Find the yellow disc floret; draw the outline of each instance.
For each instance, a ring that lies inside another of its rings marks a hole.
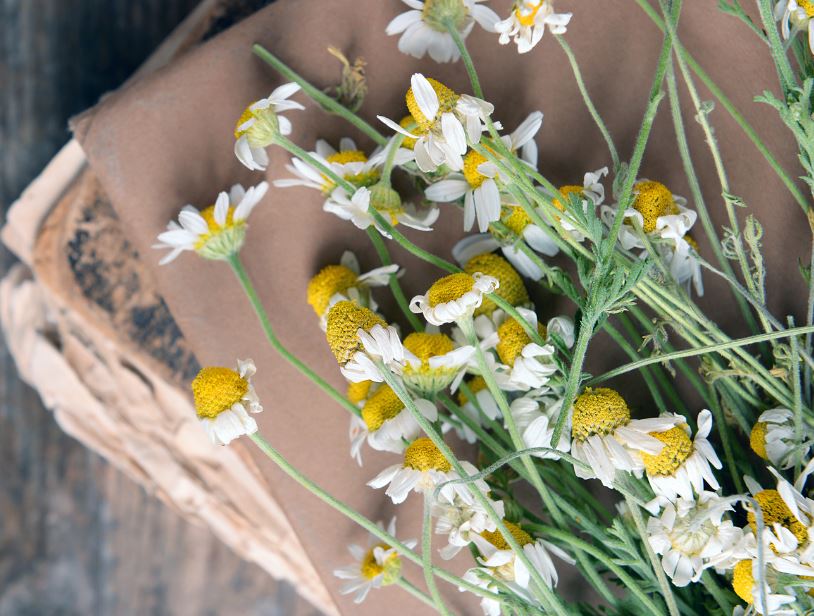
[[[767,461],[768,457],[766,449],[766,438],[768,426],[767,422],[756,422],[750,434],[750,447],[758,456]]]
[[[415,97],[412,88],[408,89],[406,96],[406,103],[409,111],[419,128],[421,132],[428,132],[432,127],[436,117],[440,117],[441,114],[453,111],[457,103],[459,96],[454,91],[433,78],[427,78],[428,81],[438,97],[439,103],[439,109],[434,118],[426,118],[421,111]]]
[[[751,560],[741,560],[734,566],[732,586],[736,594],[744,601],[748,604],[754,603],[753,593],[754,585],[753,566]]]
[[[360,572],[363,577],[368,580],[372,580],[382,575],[381,585],[388,585],[394,583],[399,576],[401,565],[401,561],[399,555],[394,552],[386,556],[382,564],[378,563],[376,559],[375,552],[378,547],[386,551],[390,546],[384,543],[378,543],[369,549],[363,558],[360,565]]]
[[[368,380],[364,380],[359,382],[349,382],[347,389],[346,396],[351,403],[358,404],[367,398],[373,382]]]
[[[471,275],[478,272],[494,277],[499,281],[499,286],[495,293],[513,306],[529,304],[529,296],[520,276],[507,260],[500,256],[493,253],[485,253],[474,257],[465,264],[464,271]],[[475,310],[474,315],[486,314],[490,315],[498,306],[490,299],[485,296],[482,305]]]
[[[368,161],[368,157],[361,150],[343,150],[330,155],[325,159],[329,162],[344,165],[350,163],[364,163]],[[344,173],[343,178],[358,187],[367,187],[371,186],[377,182],[380,176],[380,172],[377,169],[373,168],[359,173]],[[333,181],[323,175],[327,184],[326,193],[333,189]]]
[[[408,114],[402,118],[399,124],[401,127],[412,134],[416,134],[420,132],[420,130],[412,115]],[[416,143],[417,139],[415,138],[404,136],[402,143],[402,147],[412,150]]]
[[[524,229],[533,222],[530,217],[522,207],[518,206],[509,206],[507,209],[509,213],[503,219],[503,223],[516,234],[522,236]]]
[[[215,209],[215,205],[210,205],[199,212],[200,216],[204,219],[208,227],[208,232],[199,236],[195,243],[195,249],[199,250],[216,234],[225,229],[228,229],[236,226],[233,219],[235,208],[229,207],[227,213],[226,221],[223,226],[219,225],[215,219],[214,213]],[[237,225],[245,225],[245,221],[241,221]]]
[[[770,528],[775,524],[779,524],[791,532],[802,546],[807,540],[808,534],[806,526],[797,519],[783,500],[779,492],[774,489],[768,489],[757,493],[753,496],[758,503],[763,516],[763,522],[765,526]],[[750,511],[747,515],[748,522],[753,531],[757,533],[756,515]]]
[[[191,384],[197,415],[201,418],[213,419],[223,412],[229,410],[234,404],[239,403],[250,387],[248,381],[242,377],[235,370],[223,367],[205,367],[200,371]]]
[[[628,424],[631,418],[629,409],[625,401],[619,393],[609,388],[586,388],[585,392],[578,397],[574,403],[574,408],[572,420],[572,438],[582,441],[593,435],[604,435],[611,434],[617,428]]]
[[[395,418],[404,408],[404,404],[387,384],[382,384],[370,397],[364,405],[361,411],[361,415],[369,431],[373,432],[379,429],[385,421]]]
[[[678,468],[689,456],[693,451],[693,444],[683,427],[678,426],[662,432],[650,432],[650,436],[662,442],[664,446],[659,454],[653,455],[641,451],[642,457],[647,473],[651,475],[662,476],[673,475]]]
[[[470,150],[464,157],[463,175],[472,189],[479,188],[488,177],[482,174],[478,171],[478,167],[483,163],[487,161],[485,157],[475,150]]]
[[[320,318],[328,308],[331,298],[337,294],[345,294],[347,290],[355,285],[357,281],[357,274],[347,267],[340,265],[328,265],[312,278],[307,287],[307,300]]]
[[[236,123],[234,131],[234,135],[235,139],[239,139],[242,136],[249,131],[246,129],[241,130],[241,126],[253,118],[254,114],[250,106],[244,109]]]
[[[564,201],[569,200],[571,194],[581,195],[584,190],[584,186],[574,185],[563,185],[558,189]],[[557,209],[564,212],[565,210],[565,204],[560,199],[556,198],[551,202]]]
[[[357,351],[363,347],[358,336],[358,329],[368,331],[377,325],[387,326],[386,322],[369,309],[360,306],[351,301],[344,300],[336,303],[328,312],[326,332],[327,341],[339,364],[343,365],[349,361]]]
[[[498,327],[497,331],[499,340],[496,346],[496,350],[501,361],[505,364],[510,366],[514,366],[515,360],[521,353],[525,346],[531,343],[531,339],[521,324],[515,318],[508,318]],[[542,324],[538,324],[538,331],[543,338],[546,336],[546,328]]]
[[[525,531],[517,525],[504,519],[503,524],[518,544],[522,547],[533,542],[533,538]],[[485,531],[481,532],[481,536],[498,549],[501,550],[508,550],[512,549],[498,528],[494,531]]]
[[[671,192],[664,184],[654,181],[640,181],[633,187],[636,196],[632,207],[643,216],[643,229],[647,234],[655,231],[658,218],[662,216],[678,214],[679,210]]]
[[[814,1],[810,0],[797,0],[797,6],[803,10],[808,18],[814,18]]]
[[[442,333],[435,333],[415,332],[408,335],[403,342],[403,346],[411,352],[424,363],[431,357],[444,355],[454,350],[455,345],[450,337]]]
[[[459,299],[466,293],[472,290],[475,282],[474,278],[468,273],[456,273],[444,277],[438,280],[432,285],[428,291],[427,296],[430,306],[433,307]]]
[[[435,470],[443,472],[447,472],[452,468],[449,462],[431,440],[427,437],[420,437],[408,446],[404,453],[403,467],[423,471]]]
[[[466,381],[466,385],[472,394],[475,395],[479,392],[487,388],[487,385],[483,376],[477,375]],[[464,406],[469,401],[466,395],[461,390],[458,394],[458,402],[460,406]]]

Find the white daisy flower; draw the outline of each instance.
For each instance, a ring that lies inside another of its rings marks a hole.
[[[476,309],[481,306],[485,295],[494,292],[498,287],[499,283],[496,278],[476,272],[472,275],[462,272],[446,276],[436,281],[430,288],[425,295],[417,295],[410,301],[410,310],[415,313],[422,313],[429,323],[439,326],[472,316]]]
[[[413,332],[404,339],[403,344],[405,351],[405,364],[402,373],[402,378],[406,386],[418,395],[431,398],[451,386],[452,392],[456,390],[475,351],[474,347],[468,345],[456,347],[455,342],[444,333]]]
[[[358,228],[364,230],[373,224],[383,236],[390,237],[387,233],[379,227],[370,211],[371,206],[388,219],[392,225],[402,224],[408,227],[422,231],[432,231],[432,226],[440,215],[437,207],[426,208],[421,212],[417,211],[411,203],[403,203],[396,191],[379,183],[370,189],[363,187],[359,188],[350,198],[342,188],[335,188],[329,199],[325,201],[323,208],[326,212],[332,213],[344,220],[350,221]]]
[[[354,140],[349,138],[341,138],[339,151],[322,139],[317,140],[314,151],[309,154],[340,177],[357,187],[370,187],[377,183],[381,176],[381,169],[386,159],[387,148],[392,146],[379,147],[368,157],[364,151],[360,150]],[[327,196],[331,194],[336,187],[335,182],[316,168],[295,156],[285,168],[296,177],[273,180],[276,187],[291,187],[302,186],[318,190]],[[414,159],[413,151],[400,147],[395,154],[393,163],[397,166],[402,165]]]
[[[481,3],[485,0],[401,0],[411,9],[399,15],[388,24],[385,32],[389,35],[401,34],[398,45],[399,51],[416,58],[423,58],[427,53],[435,61],[441,63],[458,61],[460,53],[446,26],[447,21],[453,24],[462,38],[466,38],[476,22],[488,32],[494,32],[499,16]]]
[[[334,304],[328,312],[326,323],[326,339],[331,350],[339,363],[341,372],[350,381],[357,382],[367,380],[382,382],[383,378],[377,364],[381,363],[396,374],[400,373],[404,360],[404,350],[396,328],[387,324],[384,320],[369,309],[348,300],[343,300]]]
[[[796,446],[794,426],[794,416],[791,410],[783,408],[773,408],[762,413],[753,427],[750,436],[750,445],[753,451],[761,457],[780,469],[789,469],[795,464],[795,450],[802,460],[808,458],[811,447],[810,435],[806,435],[800,450],[796,450]]]
[[[509,17],[497,23],[495,29],[500,35],[499,40],[500,44],[505,45],[512,41],[516,44],[519,53],[527,53],[539,43],[543,36],[547,25],[553,34],[562,34],[566,32],[568,23],[572,17],[572,13],[554,13],[553,0],[517,0]]]
[[[481,504],[473,499],[465,500],[457,494],[453,494],[451,499],[441,497],[432,504],[432,515],[437,519],[434,533],[447,536],[448,544],[439,550],[441,557],[446,560],[454,558],[461,550],[472,542],[474,537],[485,531],[496,531],[496,525]],[[502,501],[492,501],[492,506],[501,519],[504,515],[504,506]]]
[[[355,439],[364,441],[365,437],[370,447],[376,450],[400,453],[405,450],[405,441],[410,442],[421,434],[421,427],[405,405],[387,384],[382,384],[367,399],[362,406],[361,411],[362,424]],[[413,401],[423,416],[431,422],[435,422],[438,416],[435,404],[428,400],[419,398]]]
[[[349,545],[349,551],[355,561],[350,565],[334,570],[334,576],[347,581],[340,590],[341,595],[355,593],[354,602],[358,604],[364,600],[371,589],[379,588],[395,583],[401,576],[402,561],[398,553],[395,549],[380,541],[375,536],[370,535],[367,548],[356,545]],[[396,536],[396,518],[393,516],[386,531],[392,536]],[[412,549],[418,543],[415,539],[401,541],[406,546]],[[383,525],[379,521],[376,525],[383,529]]]
[[[767,582],[759,583],[759,563],[757,559],[752,560],[747,559],[739,561],[734,567],[732,587],[736,594],[750,606],[746,613],[769,614],[773,616],[792,616],[798,613],[793,609],[783,609],[784,606],[796,601],[795,595],[774,593]],[[764,601],[768,611],[764,612]]]
[[[812,19],[814,19],[814,2],[811,0],[780,0],[775,4],[774,15],[776,20],[780,21],[782,36],[787,40],[799,31],[806,30],[807,34],[810,51],[814,54],[814,26],[812,26]]]
[[[698,429],[694,440],[690,439],[691,431],[683,417],[675,414],[670,416],[678,423],[675,427],[663,431],[651,432],[650,436],[662,442],[664,446],[658,454],[651,454],[644,451],[640,453],[650,485],[656,495],[672,500],[679,496],[687,500],[693,500],[693,493],[702,493],[705,483],[714,491],[720,487],[711,467],[718,469],[722,468],[721,462],[707,438],[712,428],[712,415],[707,409],[698,414]]]
[[[525,591],[530,583],[531,573],[523,562],[512,549],[498,529],[494,531],[484,531],[479,535],[474,535],[472,539],[480,554],[478,561],[483,566],[470,569],[464,576],[464,580],[493,591],[498,591],[497,581],[507,586],[514,592],[525,598],[531,599]],[[574,564],[574,560],[558,547],[541,539],[536,540],[518,526],[504,519],[503,523],[523,550],[524,554],[550,589],[558,584],[558,573],[551,556],[552,554],[568,564]],[[497,600],[485,598],[480,603],[485,615],[498,616],[502,613],[501,604]]]
[[[500,178],[497,166],[475,150],[470,150],[463,159],[463,170],[459,173],[451,173],[443,179],[428,186],[424,194],[429,200],[437,202],[453,202],[464,198],[464,230],[469,231],[477,220],[480,232],[486,232],[491,222],[500,220],[502,199],[501,188],[505,186],[506,178]],[[519,152],[521,160],[533,168],[537,167],[537,148],[534,138],[542,125],[543,115],[539,110],[529,115],[514,132],[501,138],[505,146],[512,152]]]
[[[164,265],[172,261],[185,251],[194,251],[204,258],[218,260],[225,260],[240,251],[245,239],[248,217],[266,193],[268,185],[265,181],[246,190],[239,184],[235,184],[228,193],[220,192],[214,204],[200,211],[191,205],[184,206],[179,214],[178,223],[171,221],[164,232],[158,235],[154,249],[170,249],[169,253],[161,259],[160,264]]]
[[[387,486],[386,495],[390,497],[394,504],[401,504],[413,490],[431,496],[438,485],[461,478],[452,468],[450,463],[428,437],[420,437],[413,441],[404,451],[403,462],[390,466],[366,484],[376,489]],[[462,483],[443,486],[438,494],[448,501],[453,500],[455,493],[468,502],[472,497],[468,487]],[[485,494],[490,490],[484,480],[480,479],[469,484],[476,487]],[[460,464],[470,476],[479,472],[470,462],[464,461]]]
[[[425,172],[432,172],[445,163],[453,172],[463,170],[463,157],[467,149],[467,140],[471,143],[479,142],[484,126],[484,121],[494,110],[493,104],[469,95],[459,95],[439,82],[417,73],[411,77],[411,86],[406,95],[407,106],[418,127],[415,134],[406,130],[399,124],[383,116],[378,116],[381,121],[394,130],[416,140],[413,149],[418,167]]]
[[[291,122],[280,113],[290,110],[297,109],[301,110],[305,107],[295,101],[287,100],[300,89],[300,85],[292,82],[277,87],[268,97],[254,102],[244,110],[237,122],[234,134],[236,140],[234,148],[235,154],[239,161],[251,170],[266,170],[269,160],[265,148],[272,144],[278,135],[287,136],[292,132]]]
[[[646,452],[652,455],[658,455],[665,445],[651,434],[665,431],[675,427],[679,420],[673,417],[662,417],[637,420],[631,419],[630,410],[621,395],[609,388],[588,388],[575,400],[571,417],[572,429],[571,455],[588,465],[590,469],[574,466],[575,475],[583,479],[599,478],[606,487],[611,488],[617,471],[631,472],[640,477],[645,467],[639,452]]]
[[[323,331],[327,325],[326,319],[329,308],[338,301],[351,300],[376,312],[378,307],[371,293],[372,288],[377,287],[388,286],[391,275],[402,273],[396,264],[376,268],[364,274],[360,273],[360,266],[357,258],[351,251],[344,251],[339,265],[329,265],[325,267],[309,281],[307,289],[307,300],[319,318]]]
[[[237,360],[237,370],[224,367],[206,367],[201,369],[191,384],[196,411],[200,422],[213,444],[226,445],[239,436],[255,434],[258,428],[256,422],[249,414],[260,413],[263,409],[250,378],[257,372],[254,363],[250,360]]]
[[[662,556],[662,568],[678,588],[698,581],[706,568],[728,569],[734,567],[737,548],[743,536],[742,529],[734,525],[730,519],[724,519],[725,514],[733,510],[733,499],[722,498],[712,492],[701,491],[697,500],[680,497],[672,501],[660,499],[664,509],[659,517],[650,517],[647,526],[648,541],[656,554]]]

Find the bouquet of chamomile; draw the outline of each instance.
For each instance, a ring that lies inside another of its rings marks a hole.
[[[398,37],[399,50],[414,57],[462,63],[471,91],[459,93],[429,75],[417,73],[404,85],[406,109],[395,115],[383,109],[375,127],[355,113],[366,91],[363,63],[343,60],[343,83],[328,95],[259,45],[253,51],[289,82],[247,107],[235,126],[235,155],[248,169],[266,171],[269,148],[284,148],[292,158],[275,186],[306,186],[324,195],[324,210],[366,233],[382,263],[366,272],[351,251],[314,274],[303,301],[311,305],[348,388],[339,392],[281,344],[239,257],[253,208],[264,199],[267,183],[221,192],[210,208],[185,207],[157,240],[167,263],[185,251],[228,263],[241,283],[272,346],[349,415],[349,456],[361,464],[366,447],[392,454],[392,465],[374,469],[360,490],[379,490],[394,503],[423,499],[423,530],[420,541],[398,539],[395,526],[370,521],[298,471],[259,432],[252,414],[263,410],[251,381],[256,367],[247,359],[234,368],[204,367],[192,383],[197,414],[212,442],[224,445],[245,434],[292,478],[371,535],[366,547],[351,545],[349,565],[334,572],[358,603],[381,586],[395,585],[446,615],[443,584],[477,596],[486,615],[515,614],[805,614],[814,606],[814,498],[812,347],[814,304],[811,263],[799,268],[810,289],[803,324],[767,310],[761,224],[731,191],[710,113],[713,104],[700,98],[696,82],[704,83],[764,155],[814,229],[812,199],[772,157],[750,125],[683,47],[676,35],[682,0],[635,0],[664,34],[646,109],[629,160],[623,160],[587,89],[566,35],[571,13],[556,12],[553,0],[516,0],[509,15],[497,15],[485,0],[402,0],[409,10],[394,15],[384,34]],[[574,185],[557,186],[538,171],[535,139],[544,115],[533,108],[518,126],[502,126],[484,92],[465,40],[474,27],[494,33],[494,44],[516,45],[520,63],[548,31],[568,57],[585,105],[605,140],[607,167],[573,170]],[[718,8],[744,23],[744,36],[760,36],[775,65],[783,97],[761,96],[766,113],[778,114],[798,146],[804,184],[814,189],[814,3],[809,0],[757,0],[759,20],[751,18],[737,0],[720,0]],[[679,196],[657,179],[638,174],[659,107],[672,110],[679,156],[692,194]],[[306,98],[378,146],[363,152],[350,135],[337,143],[296,144],[288,137]],[[677,90],[679,80],[686,88],[720,183],[720,201],[705,203],[691,158]],[[733,339],[696,304],[705,282],[727,286],[752,335]],[[404,226],[430,233],[439,216],[460,216],[468,235],[453,248],[454,263],[431,253],[401,234]],[[405,296],[389,247],[395,243],[437,268],[437,279],[417,296]],[[583,372],[584,361],[600,331],[620,347],[631,361],[599,376]],[[651,416],[632,418],[625,391],[612,388],[613,378],[636,370],[649,390]],[[542,318],[528,291],[537,285],[572,302],[575,316]],[[573,603],[557,592],[559,577],[582,576],[598,599]],[[690,409],[674,385],[678,372],[706,407]],[[376,297],[389,292],[407,329],[380,312]],[[471,568],[460,577],[443,566],[462,550],[471,556]],[[423,589],[401,577],[407,565],[424,569]],[[730,225],[719,229],[711,222],[708,207],[724,208]],[[472,444],[464,460],[449,445],[452,438]],[[401,194],[392,177],[407,178],[417,194]],[[695,239],[703,234],[712,250],[703,256]]]

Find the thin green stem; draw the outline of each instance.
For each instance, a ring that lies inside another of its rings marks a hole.
[[[305,93],[325,109],[338,115],[353,125],[379,145],[387,144],[387,139],[372,126],[356,114],[314,86],[294,71],[272,53],[259,44],[255,44],[252,49],[255,54],[280,73],[283,77],[300,85]]]
[[[423,325],[416,315],[409,308],[409,303],[398,280],[398,274],[394,273],[389,275],[389,286],[394,297],[401,311],[407,319],[414,331],[419,332],[423,331]],[[366,231],[383,265],[387,266],[393,263],[392,258],[380,233],[372,227],[368,227]]]
[[[803,449],[802,445],[804,436],[803,433],[803,411],[801,385],[801,374],[799,358],[799,342],[796,336],[790,337],[791,359],[791,369],[788,377],[792,387],[793,398],[794,428],[794,439],[796,451],[795,456],[795,477],[799,476],[803,464],[802,453]],[[793,329],[794,323],[794,317],[788,317],[788,326]]]
[[[701,582],[713,597],[721,609],[723,614],[731,614],[733,610],[733,605],[729,600],[725,592],[720,586],[715,579],[715,575],[708,570],[707,570],[702,573]]]
[[[236,254],[229,258],[228,262],[241,285],[260,322],[261,326],[268,341],[275,350],[279,354],[324,392],[352,414],[360,417],[360,410],[344,396],[303,362],[287,350],[276,335],[271,324],[267,313],[238,255]]]
[[[424,498],[422,544],[422,563],[424,571],[425,582],[438,612],[445,616],[449,616],[449,612],[438,589],[433,572],[432,561],[432,521],[431,510],[432,500],[430,494],[426,493]]]
[[[796,84],[796,79],[790,63],[784,46],[780,38],[773,15],[773,8],[771,0],[757,0],[759,12],[767,38],[774,63],[777,71],[780,84],[783,94],[788,93]]]
[[[412,584],[403,577],[399,577],[395,584],[402,588],[404,590],[430,607],[435,609],[435,603],[433,599]]]
[[[593,334],[595,323],[596,322],[583,316],[574,349],[571,367],[567,379],[565,392],[563,392],[561,409],[551,437],[551,447],[556,447],[559,441],[567,419],[570,414],[572,405],[576,397],[582,378],[582,368],[590,340]]]
[[[723,446],[727,469],[730,475],[733,485],[738,492],[743,492],[744,488],[740,472],[737,465],[732,446],[730,430],[726,420],[716,392],[715,386],[709,383],[708,388],[711,400],[710,409],[713,415],[717,430]]]

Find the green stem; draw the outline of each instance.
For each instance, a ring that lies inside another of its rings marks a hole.
[[[796,336],[792,336],[790,340],[791,354],[791,370],[789,376],[789,381],[791,382],[793,395],[794,431],[794,436],[796,449],[795,472],[794,477],[799,476],[803,462],[802,458],[803,426],[803,415],[801,385],[801,374],[799,358],[799,343]],[[794,323],[793,317],[788,317],[788,323],[789,327],[793,327]]]
[[[738,492],[744,492],[744,487],[740,472],[736,463],[730,436],[730,431],[717,395],[714,384],[709,384],[708,388],[711,400],[710,409],[713,415],[717,430],[723,446],[726,465],[733,483],[732,484]]]
[[[255,54],[280,73],[283,77],[300,85],[305,93],[324,108],[338,115],[353,125],[379,145],[387,144],[387,139],[373,127],[356,114],[314,86],[294,71],[272,53],[259,44],[255,44],[252,49]]]
[[[276,335],[272,327],[267,313],[238,255],[236,254],[229,258],[228,262],[241,285],[258,318],[268,341],[275,350],[279,354],[324,392],[351,413],[360,417],[360,410],[326,381],[304,363],[285,348]]]
[[[583,316],[579,332],[574,349],[572,363],[569,372],[565,391],[562,398],[563,402],[551,439],[551,447],[556,447],[558,443],[572,406],[582,379],[582,368],[590,340],[594,330],[595,322]]]
[[[404,577],[399,577],[395,584],[402,588],[404,590],[430,607],[435,609],[436,605],[432,598],[431,598],[408,581]]]
[[[398,276],[394,273],[389,276],[389,286],[394,297],[400,309],[407,319],[414,331],[418,332],[422,332],[424,328],[421,322],[413,312],[409,308],[409,304],[398,280]],[[392,259],[382,237],[378,231],[372,227],[368,227],[367,234],[375,248],[383,265],[387,266],[393,263]]]
[[[725,615],[732,613],[733,607],[726,594],[722,588],[718,584],[713,573],[707,570],[702,573],[701,581],[704,586],[714,598]]]
[[[796,84],[796,79],[787,56],[785,48],[780,38],[773,16],[773,8],[770,0],[757,0],[760,16],[763,23],[763,28],[766,33],[771,53],[778,75],[782,91],[784,95],[790,91]]]
[[[445,616],[449,616],[450,614],[437,587],[433,573],[432,560],[432,523],[431,508],[432,500],[430,494],[426,493],[424,498],[423,519],[422,546],[422,563],[424,571],[425,582],[432,598],[436,609],[439,613]]]

